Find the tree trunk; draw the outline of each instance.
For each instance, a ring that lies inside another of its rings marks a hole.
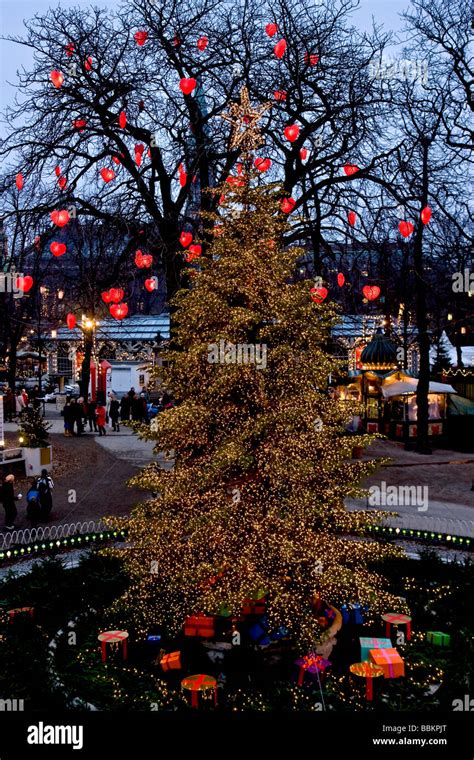
[[[92,332],[84,333],[84,357],[81,366],[81,379],[79,384],[80,388],[80,394],[86,401],[88,397],[91,372],[91,362],[93,343],[93,337]]]
[[[9,357],[8,376],[7,374],[8,384],[12,391],[15,391],[16,382],[17,362],[17,345],[11,342],[10,346]]]
[[[418,340],[420,355],[419,377],[416,396],[417,404],[417,432],[416,449],[419,454],[431,454],[428,432],[428,397],[430,373],[429,353],[430,347],[430,341],[428,331],[426,284],[423,257],[423,224],[419,222],[416,229],[414,244],[414,257],[416,314],[418,333]],[[428,162],[429,144],[426,140],[422,145],[423,152],[422,163],[422,177],[423,185],[421,203],[422,209],[428,204]]]

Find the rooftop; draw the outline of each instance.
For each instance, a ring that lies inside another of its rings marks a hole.
[[[110,318],[101,320],[96,330],[96,336],[97,340],[127,341],[140,342],[145,341],[154,342],[159,336],[159,340],[168,340],[170,336],[170,313],[163,313],[159,315],[135,315],[120,321]],[[57,329],[57,336],[54,340],[49,336],[44,336],[46,340],[69,341],[82,341],[82,332],[78,327],[71,330],[65,326]]]

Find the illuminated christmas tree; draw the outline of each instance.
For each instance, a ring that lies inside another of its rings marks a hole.
[[[131,619],[142,634],[158,623],[172,633],[180,631],[186,616],[198,613],[217,614],[224,609],[238,616],[244,599],[265,591],[270,627],[285,626],[302,646],[313,642],[323,633],[312,610],[315,594],[333,604],[354,601],[369,605],[373,613],[401,606],[385,591],[383,578],[370,571],[370,562],[399,550],[361,538],[368,524],[379,520],[378,513],[346,512],[344,498],[359,494],[358,483],[375,468],[372,462],[350,460],[353,445],[367,445],[372,437],[347,435],[345,428],[352,415],[359,412],[352,402],[339,401],[328,393],[328,377],[340,367],[326,349],[336,312],[311,290],[312,282],[294,281],[295,261],[304,251],[298,248],[283,249],[282,240],[289,219],[281,210],[281,187],[260,184],[251,171],[248,154],[240,175],[226,189],[218,213],[205,215],[204,224],[213,231],[213,242],[192,272],[192,288],[178,292],[173,301],[174,345],[168,352],[164,382],[176,399],[175,407],[160,413],[145,436],[156,441],[156,451],[166,451],[174,466],[166,470],[153,463],[134,478],[133,483],[158,494],[136,508],[129,522],[128,547],[115,551],[123,557],[132,580],[130,591],[114,605],[125,623]]]

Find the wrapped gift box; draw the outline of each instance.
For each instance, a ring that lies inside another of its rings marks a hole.
[[[369,651],[372,649],[383,649],[392,648],[393,646],[391,639],[387,638],[359,637],[361,649],[361,662],[369,661]]]
[[[364,614],[367,612],[368,608],[367,606],[362,607],[359,603],[348,604],[343,604],[340,609],[342,616],[343,623],[346,624],[362,625],[364,622]]]
[[[251,626],[248,632],[252,640],[262,646],[266,646],[273,642],[281,639],[288,635],[288,630],[283,626],[276,630],[269,633],[268,628],[268,622],[266,617],[262,617],[260,621]]]
[[[450,646],[450,635],[442,632],[436,631],[428,631],[426,635],[427,641],[435,645],[442,646]]]
[[[391,648],[383,649],[378,648],[369,650],[369,661],[375,664],[380,665],[383,669],[385,678],[395,678],[404,676],[404,662],[395,648]]]
[[[331,664],[331,662],[319,655],[314,654],[310,654],[299,659],[294,663],[299,667],[298,684],[300,687],[303,683],[304,677],[306,673],[315,678],[317,678],[318,674],[321,676],[324,672]]]
[[[167,654],[165,654],[160,661],[160,664],[163,670],[164,671],[181,669],[181,652],[177,651]]]
[[[258,599],[246,599],[242,604],[242,613],[245,615],[263,615],[265,612],[265,600],[263,597]]]
[[[207,637],[211,637],[215,635],[215,618],[212,616],[191,616],[185,619],[184,632],[185,636]]]

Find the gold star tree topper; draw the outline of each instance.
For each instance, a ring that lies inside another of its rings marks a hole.
[[[265,141],[258,125],[264,113],[271,108],[272,102],[267,102],[258,107],[253,107],[250,102],[248,90],[245,86],[241,89],[240,98],[240,103],[232,103],[229,107],[229,113],[222,114],[221,117],[232,125],[230,144],[231,149],[240,147],[244,153],[248,153],[254,150]]]

